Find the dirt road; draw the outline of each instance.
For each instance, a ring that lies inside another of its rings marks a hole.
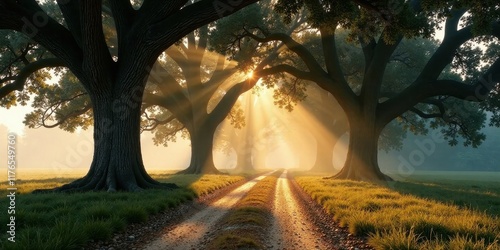
[[[157,249],[169,249],[176,250],[201,249],[199,245],[204,236],[208,233],[211,227],[228,212],[229,209],[233,206],[259,181],[268,175],[262,175],[244,184],[220,199],[211,204],[209,207],[195,214],[168,232],[146,246],[144,249],[152,250]]]
[[[275,195],[273,214],[273,226],[270,232],[271,232],[269,245],[270,249],[329,249],[328,244],[323,241],[315,226],[309,221],[298,201],[293,193],[292,193],[287,176],[287,171],[284,171],[278,180]]]
[[[263,228],[261,232],[268,232],[265,248],[278,250],[285,249],[373,249],[366,244],[366,240],[350,235],[346,228],[341,228],[332,219],[330,215],[326,214],[318,204],[313,201],[286,176],[288,172],[284,171],[277,181],[274,197],[274,204],[272,204],[271,228]],[[164,230],[167,232],[146,245],[143,249],[168,249],[191,250],[205,249],[207,243],[214,239],[214,233],[221,231],[216,228],[223,217],[257,182],[272,173],[268,173],[251,180],[180,223]]]

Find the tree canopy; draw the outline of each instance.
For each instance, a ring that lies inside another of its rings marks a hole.
[[[47,50],[56,63],[43,65],[35,68],[40,69],[47,67],[64,66],[71,71],[89,96],[92,109],[95,142],[93,161],[86,176],[55,190],[59,191],[120,190],[132,191],[155,187],[170,188],[174,186],[167,184],[162,184],[152,179],[146,172],[142,162],[139,135],[142,97],[145,89],[147,79],[158,57],[169,47],[194,30],[220,18],[231,14],[244,7],[257,1],[217,1],[203,0],[194,2],[188,1],[142,1],[134,5],[129,1],[58,1],[56,10],[57,14],[52,13],[33,0],[20,1],[0,0],[0,29],[21,32],[31,41]],[[13,81],[1,86],[2,97],[16,89],[22,89],[24,82],[17,84]],[[112,32],[106,32],[104,23],[108,19],[113,25]],[[24,67],[36,65],[37,61]],[[102,18],[109,15],[110,19]],[[105,34],[112,34],[111,38]]]
[[[374,180],[388,179],[378,168],[377,151],[380,146],[397,146],[404,133],[393,121],[400,121],[404,130],[425,134],[428,127],[440,129],[452,146],[463,136],[465,145],[477,146],[485,139],[479,130],[485,125],[487,111],[492,125],[500,125],[499,101],[500,43],[500,15],[497,1],[459,0],[436,1],[422,0],[355,0],[351,1],[281,0],[272,3],[272,7],[258,8],[270,3],[255,5],[235,14],[234,19],[223,19],[209,26],[205,25],[231,14],[257,1],[118,1],[61,1],[40,4],[33,0],[19,1],[0,1],[0,29],[9,31],[0,43],[2,51],[0,78],[0,97],[3,105],[25,104],[31,94],[38,95],[32,102],[39,108],[25,120],[32,126],[59,126],[70,131],[79,126],[85,128],[93,124],[95,145],[93,164],[85,177],[57,190],[136,190],[153,187],[171,187],[152,180],[147,174],[142,163],[139,139],[140,128],[150,129],[167,124],[167,130],[157,130],[157,142],[162,144],[169,135],[186,127],[192,139],[210,146],[192,155],[204,155],[211,150],[215,129],[231,110],[239,95],[253,87],[261,77],[263,85],[275,88],[275,104],[290,110],[306,97],[307,84],[313,82],[336,100],[326,105],[338,105],[344,111],[349,128],[349,149],[346,163],[337,177],[342,178]],[[222,91],[219,87],[239,70],[255,73]],[[338,112],[318,113],[332,131]],[[209,67],[202,63],[209,50],[219,52]],[[43,83],[51,77],[50,73],[60,74],[62,80],[55,85]],[[195,165],[207,166],[209,155],[194,160]],[[441,28],[445,37],[440,41],[430,38]],[[162,77],[148,86],[148,79]],[[227,64],[226,60],[236,61],[238,66]],[[200,133],[200,128],[209,129],[209,133]],[[399,136],[386,136],[392,131]],[[233,117],[243,117],[237,111]],[[68,74],[61,67],[67,68],[72,74]]]
[[[442,132],[455,144],[457,134],[466,137],[465,144],[477,145],[484,137],[478,131],[485,121],[483,113],[471,119],[476,110],[493,112],[494,117],[499,116],[493,100],[498,99],[498,86],[500,67],[499,53],[490,53],[497,48],[500,34],[498,3],[477,1],[351,1],[347,2],[331,1],[278,1],[276,10],[284,15],[285,20],[290,20],[304,8],[308,11],[308,23],[320,37],[322,59],[317,59],[318,52],[310,49],[296,38],[277,33],[265,34],[257,30],[245,34],[260,42],[280,41],[286,44],[291,53],[300,58],[305,68],[283,63],[279,65],[285,72],[298,78],[313,81],[334,96],[348,116],[350,131],[349,151],[345,167],[336,177],[345,178],[374,180],[387,178],[379,171],[377,158],[378,138],[383,129],[396,118],[407,119],[409,111],[422,118],[439,118],[430,125],[435,127],[444,123],[450,126]],[[389,64],[407,39],[429,38],[444,21],[444,39],[423,55],[429,55],[413,76],[404,77],[394,86],[387,78],[391,74]],[[357,44],[364,63],[361,78],[355,79],[348,77],[342,63],[343,56],[336,38],[342,30],[349,30],[347,40]],[[472,44],[480,42],[487,48],[485,53],[480,53]],[[475,102],[488,101],[481,104],[462,104],[453,98]],[[420,126],[407,126],[413,129]],[[420,125],[427,124],[420,120]]]

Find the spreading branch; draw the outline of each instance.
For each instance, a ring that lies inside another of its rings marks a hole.
[[[102,27],[102,2],[95,0],[96,1],[89,0],[80,2],[81,14],[81,19],[84,24],[82,27],[83,64],[83,68],[91,78],[88,82],[92,83],[92,87],[96,89],[102,88],[101,84],[109,82],[107,78],[108,74],[104,73],[109,71],[111,69],[111,65],[113,61],[110,53],[108,49]]]
[[[64,62],[57,58],[47,58],[45,59],[40,59],[25,66],[19,73],[16,77],[10,78],[14,80],[14,82],[5,85],[0,88],[0,99],[8,95],[14,91],[23,91],[26,81],[30,75],[39,70],[44,68],[51,67],[58,67],[65,66]]]
[[[110,0],[110,6],[116,29],[118,42],[118,51],[119,49],[118,55],[122,55],[122,53],[126,53],[126,51],[123,51],[126,41],[128,32],[132,26],[134,21],[136,20],[136,12],[133,8],[130,1]]]
[[[344,76],[343,70],[342,70],[336,45],[335,36],[335,30],[331,31],[331,28],[324,28],[320,29],[321,33],[322,33],[321,38],[325,62],[328,73],[333,81],[347,85],[348,84]],[[331,24],[336,25],[337,24]]]
[[[389,62],[392,55],[402,40],[402,36],[398,36],[395,40],[389,43],[384,39],[384,34],[389,31],[384,30],[373,50],[372,58],[367,65],[365,65],[366,68],[361,90],[361,96],[363,99],[365,104],[370,104],[378,100],[386,67]]]
[[[74,74],[80,77],[84,75],[81,66],[83,56],[81,48],[73,35],[68,29],[46,14],[35,1],[31,0],[29,1],[0,1],[0,29],[14,30],[23,33],[52,53],[56,57],[64,61],[64,65],[71,69]],[[43,22],[37,21],[43,19]]]
[[[221,18],[229,15],[249,5],[258,1],[259,0],[243,0],[239,1],[229,0],[220,0],[216,1],[210,0],[202,0],[186,6],[165,18],[153,23],[148,27],[147,40],[151,42],[156,49],[157,54],[155,58],[177,41],[188,34],[193,30]]]
[[[40,125],[46,128],[53,128],[58,126],[64,123],[68,120],[79,116],[84,114],[92,108],[91,102],[89,103],[82,108],[78,109],[72,111],[67,114],[61,115],[58,111],[63,104],[70,102],[78,98],[83,97],[87,95],[87,93],[80,93],[68,98],[62,99],[58,101],[51,104],[48,108],[43,111],[41,118]],[[59,115],[56,122],[52,124],[48,124],[47,121],[54,120],[53,115]]]
[[[75,0],[58,0],[57,3],[63,15],[65,22],[79,47],[83,49],[82,38],[81,21],[80,16],[79,5],[79,1]]]
[[[258,42],[265,43],[273,41],[279,41],[286,45],[288,49],[298,55],[304,62],[308,68],[311,73],[321,75],[327,75],[327,72],[324,71],[321,66],[316,60],[314,56],[306,47],[296,41],[288,35],[283,33],[276,33],[270,34],[265,37],[260,37],[249,32],[245,32],[241,37],[249,37],[253,39]]]
[[[433,99],[428,99],[421,102],[422,103],[429,104],[437,107],[439,111],[438,113],[426,113],[423,111],[415,107],[412,107],[412,108],[408,110],[410,111],[425,119],[432,118],[445,118],[446,110],[444,104],[441,100]]]
[[[144,115],[147,121],[148,121],[148,125],[144,127],[145,126],[141,127],[141,132],[146,131],[152,131],[156,129],[159,125],[162,125],[167,124],[176,119],[177,118],[173,115],[172,115],[165,119],[161,120],[157,119],[154,117],[150,117],[147,112],[143,112]],[[173,134],[174,134],[183,129],[185,127],[183,127],[179,129],[174,131]]]
[[[386,124],[414,106],[422,100],[438,96],[452,96],[459,99],[478,102],[485,100],[489,93],[500,80],[500,57],[472,84],[466,84],[462,82],[453,80],[438,80],[439,76],[445,67],[451,63],[455,55],[458,48],[466,42],[476,37],[472,32],[472,26],[467,26],[457,31],[455,24],[462,15],[462,12],[457,12],[447,20],[448,29],[446,31],[445,38],[431,58],[427,63],[417,79],[408,87],[396,96],[379,105],[377,113],[381,114],[379,121],[381,126]],[[497,21],[492,24],[492,35],[500,37],[500,26]]]
[[[398,95],[390,99],[379,105],[378,111],[381,115],[380,122],[384,125],[411,108],[423,100],[437,96],[451,96],[460,99],[475,102],[480,102],[485,100],[490,92],[500,81],[500,58],[495,61],[483,75],[472,84],[467,84],[459,81],[451,80],[437,80],[429,82],[423,86],[416,84],[411,85]]]

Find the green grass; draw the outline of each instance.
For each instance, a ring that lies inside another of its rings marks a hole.
[[[435,180],[429,181],[414,178],[404,182],[395,182],[393,188],[400,193],[411,194],[422,198],[436,200],[444,203],[451,204],[466,208],[470,208],[483,211],[494,216],[500,216],[500,182],[462,180],[458,181],[450,180]]]
[[[226,186],[240,180],[245,178],[241,176],[217,175],[202,175],[204,176],[196,175],[164,175],[156,179],[163,182],[172,182],[184,187],[186,187],[194,192],[198,196],[206,195],[216,190]]]
[[[437,182],[455,181],[478,182],[495,182],[498,184],[500,180],[500,172],[494,172],[472,171],[416,171],[407,176],[401,176],[396,172],[388,172],[387,174],[400,180],[407,181],[412,181]]]
[[[278,171],[260,181],[237,203],[233,209],[226,214],[220,223],[224,229],[219,232],[211,241],[206,248],[208,249],[265,249],[265,240],[263,233],[270,225],[271,212],[269,204],[272,204],[274,197],[274,193],[277,180],[282,171]]]
[[[434,183],[402,182],[384,187],[364,182],[334,180],[303,176],[295,178],[299,184],[309,195],[326,209],[341,226],[347,226],[350,232],[356,235],[369,236],[369,243],[377,249],[500,249],[500,210],[491,206],[500,201],[500,191],[497,186],[483,185],[475,183],[478,188],[470,190],[470,182],[463,183],[459,182],[438,184]]]
[[[255,241],[255,235],[251,235],[248,231],[244,231],[237,234],[233,233],[223,234],[217,237],[208,244],[207,249],[210,250],[215,250],[244,249],[264,249],[261,242]]]
[[[39,180],[17,181],[17,186],[21,194],[16,195],[16,243],[9,243],[6,237],[0,238],[0,249],[80,249],[90,240],[105,240],[110,238],[113,233],[124,230],[128,224],[144,222],[151,216],[166,209],[177,206],[184,202],[244,179],[240,176],[218,175],[169,175],[161,177],[160,181],[174,182],[182,187],[180,189],[168,191],[162,190],[148,190],[136,193],[129,193],[119,192],[115,193],[99,192],[64,194],[59,193],[41,194],[29,194],[32,190],[40,188],[51,188],[64,184],[55,180]],[[0,216],[0,224],[5,225],[9,222],[7,216]],[[1,199],[0,207],[7,208],[7,199]],[[0,188],[5,196],[6,183],[1,183]]]

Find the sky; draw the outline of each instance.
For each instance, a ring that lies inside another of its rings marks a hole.
[[[32,108],[29,106],[15,106],[17,107],[12,107],[9,109],[5,109],[7,108],[0,107],[0,124],[1,124],[5,126],[9,129],[9,132],[13,132],[19,134],[23,134],[24,132],[24,126],[23,121],[25,116]]]

